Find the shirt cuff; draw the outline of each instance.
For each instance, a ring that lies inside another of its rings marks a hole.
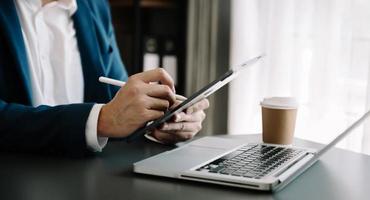
[[[102,150],[106,145],[108,141],[108,137],[98,137],[97,134],[97,130],[98,120],[100,112],[101,109],[104,104],[95,104],[91,110],[88,119],[86,123],[86,127],[85,132],[86,143],[89,149],[94,152],[101,152]]]

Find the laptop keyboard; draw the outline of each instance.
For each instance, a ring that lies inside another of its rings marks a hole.
[[[216,160],[197,169],[197,171],[206,171],[212,173],[216,173],[235,176],[239,176],[243,177],[260,179],[297,156],[304,151],[300,150],[281,147],[268,146],[261,144],[249,144],[238,149]]]

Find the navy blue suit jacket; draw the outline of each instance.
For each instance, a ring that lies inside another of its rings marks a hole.
[[[98,76],[105,76],[122,80],[127,80],[127,74],[119,54],[112,25],[109,5],[106,0],[77,0],[78,9],[73,18],[82,62],[85,88],[84,95],[84,104],[62,105],[53,107],[47,106],[32,107],[32,95],[27,56],[20,23],[13,0],[0,0],[0,7],[0,151],[41,152],[60,153],[72,155],[83,155],[88,152],[85,139],[85,125],[91,109],[94,103],[106,103],[114,96],[118,88],[99,83]]]

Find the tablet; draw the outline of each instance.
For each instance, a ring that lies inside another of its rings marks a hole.
[[[176,114],[181,112],[196,103],[206,98],[225,85],[237,77],[240,72],[246,69],[251,66],[252,66],[264,57],[264,55],[260,55],[249,60],[237,66],[232,68],[218,78],[202,88],[196,92],[187,99],[177,106],[167,111],[163,116],[156,120],[147,123],[147,125],[140,128],[133,132],[130,136],[126,137],[126,142],[131,142],[144,135],[149,131],[159,126],[165,122],[169,120]]]

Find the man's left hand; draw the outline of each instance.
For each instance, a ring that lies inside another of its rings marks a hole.
[[[173,120],[165,123],[159,128],[155,129],[152,134],[157,140],[166,144],[173,144],[179,142],[188,140],[194,137],[202,128],[202,123],[206,116],[204,110],[209,107],[209,100],[205,99],[191,106],[184,112],[179,113],[174,116]],[[182,102],[177,102],[180,103]]]

